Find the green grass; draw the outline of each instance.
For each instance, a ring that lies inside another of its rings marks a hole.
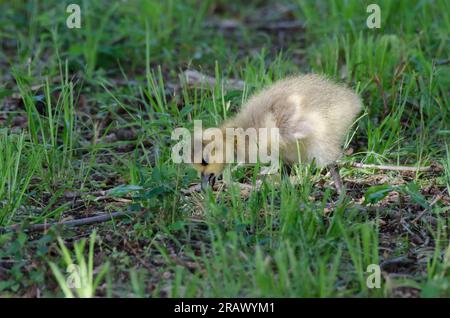
[[[91,298],[95,296],[96,289],[103,278],[108,271],[108,263],[102,266],[99,273],[97,273],[94,280],[94,249],[96,234],[95,230],[91,235],[89,240],[88,261],[86,262],[84,255],[84,251],[86,242],[84,239],[74,244],[75,256],[76,262],[74,262],[73,257],[62,240],[58,238],[60,253],[64,261],[66,270],[62,270],[54,263],[50,262],[49,265],[66,298],[73,298],[76,296],[80,298]],[[70,274],[70,278],[68,280],[63,274],[64,271]],[[73,289],[75,292],[75,296],[72,291]]]
[[[166,297],[450,297],[449,194],[450,187],[449,126],[450,118],[448,89],[450,82],[448,1],[377,1],[381,8],[381,29],[371,30],[365,26],[367,1],[253,1],[246,5],[224,1],[149,1],[110,4],[105,1],[81,1],[82,29],[67,29],[65,7],[70,1],[0,2],[0,13],[0,127],[0,296],[35,296],[38,289],[41,296]],[[229,167],[223,177],[249,185],[262,178],[260,190],[247,192],[235,186],[222,191],[186,195],[180,190],[200,181],[192,167],[171,162],[171,132],[178,127],[193,128],[193,119],[203,119],[203,126],[212,126],[233,115],[251,94],[286,75],[309,72],[322,73],[355,89],[363,99],[365,109],[347,137],[345,156],[340,160],[341,173],[349,190],[347,196],[337,196],[326,172],[313,166],[297,165],[294,170],[300,184],[293,184],[284,179],[259,176],[260,167]],[[61,221],[114,211],[128,211],[129,217],[110,222],[67,229],[54,228],[42,234],[24,230],[31,224]],[[441,165],[443,170],[430,173],[407,173],[351,168],[350,162],[416,166]],[[191,87],[180,82],[179,75],[186,69],[196,69],[216,79],[214,86]],[[66,268],[71,262],[82,267],[86,284],[79,290],[67,288]],[[303,28],[286,31],[283,36],[262,27],[263,23],[278,22],[293,18],[305,23]],[[367,288],[369,264],[382,264],[381,289]],[[238,78],[246,82],[243,90],[227,89],[225,79]],[[237,19],[238,25],[231,29],[210,26],[225,19]],[[12,232],[6,228],[17,223],[23,228]],[[89,241],[89,250],[85,250],[85,238],[94,232]]]

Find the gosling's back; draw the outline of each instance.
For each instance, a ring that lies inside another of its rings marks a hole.
[[[277,82],[254,95],[243,105],[241,111],[232,121],[233,126],[245,128],[278,127],[280,132],[280,151],[285,161],[290,162],[306,161],[310,162],[314,159],[319,166],[325,166],[337,160],[342,153],[341,146],[350,127],[355,121],[357,114],[361,111],[362,105],[360,98],[351,90],[324,77],[313,74],[291,77]]]

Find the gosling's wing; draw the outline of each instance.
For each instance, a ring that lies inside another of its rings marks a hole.
[[[291,94],[287,94],[279,99],[274,105],[271,110],[272,113],[280,132],[280,136],[287,142],[295,142],[293,141],[304,139],[314,134],[316,124],[315,120],[311,120],[311,112],[306,105],[304,96],[300,93],[295,93]]]

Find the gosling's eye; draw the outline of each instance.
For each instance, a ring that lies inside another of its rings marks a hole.
[[[202,164],[201,162],[202,166],[205,166],[209,164],[205,161],[206,160],[202,158]]]

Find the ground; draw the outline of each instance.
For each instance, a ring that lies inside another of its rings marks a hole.
[[[81,29],[66,27],[66,6],[73,1],[21,1],[0,3],[0,297],[53,297],[57,296],[102,297],[259,297],[450,297],[449,193],[450,186],[449,117],[450,64],[449,55],[450,5],[448,1],[376,1],[381,11],[381,28],[370,29],[366,26],[368,1],[134,1],[80,1]],[[285,75],[318,72],[353,88],[363,99],[364,111],[348,135],[339,165],[348,194],[337,196],[328,171],[309,165],[295,165],[292,179],[260,175],[261,166],[228,167],[224,179],[219,188],[205,193],[189,190],[200,181],[192,167],[171,161],[171,132],[178,127],[192,128],[194,118],[212,126],[231,116],[252,93]],[[112,221],[73,226],[35,226],[55,222],[65,222],[120,212]],[[424,171],[401,171],[354,167],[354,163],[431,168]],[[380,288],[370,288],[375,280],[370,265],[380,265],[381,277]],[[186,79],[186,70],[200,73],[199,84]]]

